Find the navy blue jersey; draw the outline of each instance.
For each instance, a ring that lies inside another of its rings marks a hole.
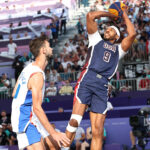
[[[100,35],[98,31],[96,33],[89,35],[89,47],[87,56],[85,66],[84,64],[83,70],[85,69],[94,71],[95,72],[98,74],[99,74],[108,79],[111,79],[117,70],[118,66],[119,59],[126,53],[122,50],[121,45],[119,45],[113,44],[108,41],[103,40]]]

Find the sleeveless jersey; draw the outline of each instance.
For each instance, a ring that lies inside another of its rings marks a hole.
[[[30,78],[34,73],[40,72],[43,74],[43,78],[45,82],[45,75],[43,71],[37,66],[33,66],[32,63],[30,64],[24,68],[20,75],[18,79],[18,86],[15,95],[13,99],[12,106],[11,120],[13,131],[17,133],[25,132],[26,129],[29,123],[32,122],[34,125],[34,122],[39,121],[38,119],[33,112],[32,107],[32,92],[29,90],[28,89],[27,85]],[[44,81],[43,90],[43,96],[44,98],[45,83]]]
[[[89,34],[88,36],[89,40],[89,45],[88,52],[85,64],[83,67],[84,77],[86,73],[87,75],[89,70],[97,73],[109,80],[111,79],[117,70],[118,66],[119,59],[123,57],[126,53],[122,50],[121,45],[121,44],[118,45],[110,43],[109,41],[106,41],[102,39],[98,31],[93,34]],[[89,79],[87,78],[84,80],[86,81]]]

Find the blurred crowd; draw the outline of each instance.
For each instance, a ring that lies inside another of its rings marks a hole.
[[[75,83],[79,77],[81,71],[86,59],[88,47],[88,40],[86,28],[86,24],[82,22],[82,18],[79,18],[76,25],[77,34],[75,34],[72,38],[68,39],[57,56],[53,57],[53,58],[49,63],[45,71],[46,77],[46,91],[45,96],[54,96],[58,94],[63,95],[69,95],[73,94]],[[118,80],[124,80],[130,78],[145,77],[149,78],[150,69],[149,65],[145,66],[141,68],[138,63],[143,62],[148,62],[149,58],[150,46],[150,5],[149,1],[132,0],[124,1],[124,2],[128,7],[128,15],[132,22],[133,22],[137,32],[136,38],[132,46],[127,54],[123,59],[123,63],[137,63],[135,67],[137,69],[130,69],[129,66],[125,66],[123,72],[119,72],[119,76],[116,75],[111,81]],[[60,18],[54,16],[55,19],[41,33],[41,36],[44,35],[48,36],[49,42],[52,47],[57,43],[59,34],[66,33],[66,18],[65,9],[63,9]],[[17,56],[14,60],[13,67],[15,70],[15,78],[17,79],[21,71],[26,65],[34,60],[34,59],[31,53],[22,55],[24,56]],[[113,1],[103,0],[96,0],[93,6],[91,6],[91,11],[96,10],[107,10],[109,6]],[[113,84],[114,88],[118,91],[129,91],[133,90],[133,81],[131,82],[121,81],[121,82]],[[113,23],[107,18],[102,18],[101,20],[97,20],[100,34],[103,38],[104,31],[106,27]],[[126,26],[125,26],[123,21],[119,24],[117,24],[123,37],[127,36]],[[11,38],[8,47],[13,47],[13,50],[14,54],[17,50],[17,45],[13,42]],[[47,9],[47,13],[49,13],[53,15],[50,9]],[[32,25],[32,21],[28,23]],[[135,72],[128,70],[136,70]]]
[[[10,118],[7,114],[5,110],[4,109],[1,113],[0,120],[0,145],[11,145],[9,146],[13,145],[17,145],[17,143],[16,134],[12,131],[12,127],[10,122]]]
[[[109,88],[109,96],[112,97],[116,96],[117,92],[120,91],[125,92],[134,90],[133,84],[137,88],[137,84],[135,80],[126,80],[126,79],[139,77],[142,78],[148,78],[148,80],[140,82],[140,87],[145,86],[147,83],[150,90],[150,70],[149,66],[145,67],[140,67],[140,62],[149,62],[150,50],[150,2],[147,0],[143,1],[139,0],[124,0],[124,2],[128,7],[128,15],[132,22],[133,22],[137,32],[136,38],[133,44],[128,53],[123,60],[123,63],[137,63],[132,69],[125,67],[124,72],[117,72],[114,78],[110,81]],[[66,41],[59,54],[51,59],[45,71],[46,81],[45,97],[60,95],[73,95],[76,82],[80,75],[81,71],[86,59],[88,48],[88,39],[85,22],[84,24],[81,18],[79,18],[75,27],[78,34],[76,34]],[[52,22],[48,25],[45,28],[41,33],[41,36],[45,35],[49,38],[49,42],[52,48],[57,44],[58,40],[58,36],[60,36],[67,33],[66,25],[67,21],[67,17],[66,12],[68,10],[62,9],[60,17],[54,15],[48,7],[47,12],[53,16]],[[34,58],[30,52],[28,53],[26,52],[22,55],[16,56],[17,52],[17,44],[13,41],[13,37],[10,34],[9,40],[8,49],[9,55],[16,55],[14,61],[12,65],[15,71],[15,79],[17,79],[20,73],[24,67],[34,60]],[[0,120],[0,145],[17,145],[16,135],[12,131],[9,117],[4,110],[3,112],[2,110]],[[91,137],[92,139],[91,131],[91,127],[88,127],[85,132],[83,128],[79,127],[76,134],[75,139],[72,145],[71,144],[71,149],[80,150],[86,150],[90,149]],[[11,97],[11,89],[13,86],[9,77],[6,73],[2,73],[0,79],[0,99],[4,99],[4,94],[7,98]],[[96,10],[107,10],[109,6],[113,1],[105,0],[96,0],[93,6],[91,6],[91,11]],[[100,34],[103,36],[105,28],[113,23],[106,18],[100,19],[102,20],[97,20]],[[123,37],[127,36],[126,28],[123,22],[121,24],[117,24],[121,32]],[[131,72],[131,76],[126,75],[127,70],[137,70],[136,73]],[[106,139],[106,131],[104,128],[104,136],[103,138],[104,144]],[[34,25],[33,21],[29,19],[29,25]],[[59,108],[57,112],[64,112],[63,108]],[[82,3],[87,7],[87,2],[86,0]],[[12,28],[14,24],[10,24],[10,28]],[[28,35],[27,31],[24,36]],[[20,26],[21,22],[17,25]],[[47,102],[50,101],[46,98]],[[80,0],[78,4],[81,4]]]
[[[3,110],[0,115],[0,145],[9,145],[9,146],[13,145],[17,145],[17,143],[16,134],[12,131],[12,127],[10,123],[10,116],[5,112],[7,111]],[[84,128],[80,126],[77,130],[76,133],[74,140],[70,148],[70,150],[90,150],[90,146],[92,137],[91,127],[90,126],[84,129]],[[104,129],[103,143],[103,147],[104,147],[106,139],[106,137],[107,133],[105,127]],[[53,128],[59,132],[60,132],[60,129],[56,128],[55,124],[53,122],[52,124]],[[61,113],[63,113],[63,111],[59,110],[63,108],[61,108],[59,108],[58,112]],[[61,149],[63,150],[63,148]]]

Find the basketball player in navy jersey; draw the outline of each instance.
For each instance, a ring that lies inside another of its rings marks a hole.
[[[73,140],[76,131],[78,126],[79,126],[86,108],[88,107],[90,112],[90,116],[92,131],[92,135],[91,150],[102,150],[103,128],[107,110],[108,90],[108,82],[114,75],[116,71],[118,66],[119,60],[121,58],[125,55],[129,48],[132,44],[135,38],[136,34],[135,30],[133,25],[129,19],[125,11],[123,13],[123,18],[125,23],[127,27],[128,36],[124,38],[120,44],[116,46],[115,42],[119,39],[120,35],[119,30],[115,26],[111,26],[106,29],[104,33],[104,39],[102,39],[98,31],[97,24],[94,19],[99,19],[102,17],[109,17],[113,19],[116,17],[108,12],[98,11],[94,12],[89,12],[87,15],[87,27],[89,43],[88,53],[87,55],[86,62],[83,68],[82,72],[78,81],[75,89],[74,102],[72,113],[70,120],[66,129],[66,134],[69,139]]]

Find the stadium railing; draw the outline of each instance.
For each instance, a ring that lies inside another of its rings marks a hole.
[[[139,91],[150,90],[150,78],[145,78],[140,77],[140,78],[125,79],[119,80],[113,80],[113,78],[110,82],[110,83],[114,88],[115,91],[120,91],[124,92],[129,91]],[[74,72],[70,73],[61,73],[59,74],[62,80],[63,81],[71,79],[72,82],[70,84],[74,89],[77,79],[79,78],[80,72]],[[13,90],[13,87],[12,87],[8,89],[3,91],[0,91],[0,99],[6,99],[10,98]],[[49,82],[47,82],[47,86],[46,87],[50,86],[49,85]],[[60,88],[58,87],[57,87],[58,89]],[[58,85],[57,83],[56,86]],[[14,87],[14,84],[13,85]]]

